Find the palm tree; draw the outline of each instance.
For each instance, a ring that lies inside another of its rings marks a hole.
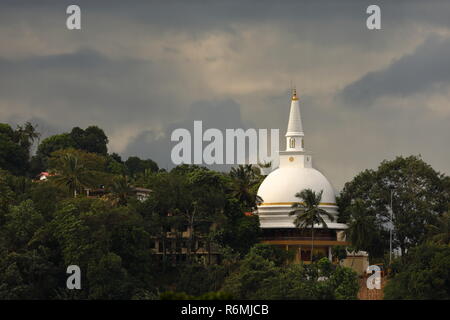
[[[90,179],[89,172],[84,165],[80,163],[79,159],[72,153],[66,153],[61,159],[57,166],[56,170],[56,174],[53,178],[56,184],[60,185],[64,185],[68,187],[70,192],[76,197],[78,192],[82,187],[86,187]]]
[[[368,214],[364,201],[360,199],[356,199],[346,210],[350,219],[348,226],[345,232],[355,250],[358,251],[367,249],[367,245],[371,243],[374,236],[376,232],[375,225],[375,218]]]
[[[17,131],[18,137],[20,144],[24,146],[28,146],[32,144],[36,139],[40,137],[40,134],[36,131],[36,127],[33,126],[30,122],[26,122],[24,126],[18,125],[17,126]]]
[[[30,152],[30,149],[33,144],[37,139],[39,143],[40,133],[36,132],[36,127],[33,126],[30,122],[26,122],[24,126],[17,125],[17,136],[19,144]]]
[[[430,241],[435,243],[438,244],[450,244],[450,212],[446,212],[441,216],[439,217],[436,225],[428,225],[427,227],[429,231],[430,235]]]
[[[325,210],[319,207],[322,197],[323,190],[317,193],[310,189],[305,189],[295,194],[295,198],[296,197],[303,201],[292,204],[291,208],[294,209],[288,215],[296,215],[294,223],[297,228],[304,229],[311,228],[311,236],[312,240],[311,245],[311,262],[313,261],[314,239],[314,225],[321,225],[324,229],[328,228],[327,224],[324,219],[326,216],[330,221],[334,221],[334,217],[329,213]]]
[[[119,176],[114,178],[110,186],[110,193],[108,197],[113,203],[115,205],[120,206],[128,204],[128,198],[133,195],[133,188],[130,184],[126,176]]]
[[[270,162],[258,163],[258,166],[261,168],[271,168],[272,166],[272,161],[268,161]]]
[[[262,180],[258,168],[251,165],[240,165],[237,167],[233,167],[230,172],[230,176],[233,180],[233,194],[240,202],[244,204],[246,208],[250,209],[254,209],[256,205],[263,201],[257,194],[257,189],[259,185]]]
[[[259,170],[260,168],[260,172],[262,175],[266,175],[268,174],[266,169],[270,169],[272,166],[272,161],[268,161],[270,162],[258,163]]]

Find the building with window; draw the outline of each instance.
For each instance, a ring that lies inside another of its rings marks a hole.
[[[172,227],[168,228],[162,232],[160,237],[152,239],[152,249],[154,254],[156,254],[160,262],[162,262],[164,258],[168,263],[175,264],[188,260],[188,256],[197,261],[202,262],[205,264],[216,264],[220,262],[221,254],[218,246],[207,237],[196,235],[191,235],[191,230],[187,226],[180,228],[176,228]]]
[[[319,171],[313,167],[313,161],[311,153],[305,149],[305,136],[303,128],[299,99],[294,89],[292,96],[288,125],[286,135],[286,150],[279,152],[279,167],[270,173],[261,184],[257,194],[263,199],[257,209],[262,230],[262,242],[281,247],[292,252],[296,262],[310,263],[312,258],[324,256],[332,260],[332,247],[337,245],[346,246],[350,244],[345,240],[344,231],[348,226],[337,222],[337,207],[334,189],[326,177]],[[310,229],[298,229],[294,224],[295,216],[289,215],[292,210],[291,205],[302,200],[294,195],[305,189],[311,189],[317,193],[322,192],[322,198],[319,206],[334,217],[333,221],[324,215],[327,228],[318,225],[314,225],[314,252],[311,254],[312,234]]]

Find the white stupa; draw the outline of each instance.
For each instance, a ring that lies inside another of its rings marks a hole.
[[[258,207],[258,212],[261,228],[265,229],[270,228],[295,228],[294,221],[295,216],[289,216],[292,204],[301,200],[294,195],[297,193],[308,188],[316,192],[323,191],[320,207],[324,209],[336,217],[334,222],[330,222],[325,216],[324,218],[329,229],[346,229],[346,224],[336,223],[337,217],[337,208],[334,189],[326,177],[312,166],[312,155],[305,150],[305,136],[303,130],[299,101],[295,90],[294,89],[291,101],[290,113],[286,137],[286,151],[279,151],[279,167],[268,175],[262,183],[258,191],[258,195],[262,198],[263,202]],[[317,228],[323,228],[318,225]]]

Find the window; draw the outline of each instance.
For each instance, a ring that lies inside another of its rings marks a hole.
[[[292,137],[289,141],[289,147],[291,148],[295,148],[295,139],[292,139]]]
[[[303,149],[304,147],[304,140],[302,138],[301,143]]]

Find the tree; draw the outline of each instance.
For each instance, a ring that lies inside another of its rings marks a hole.
[[[338,203],[339,207],[339,222],[348,222],[350,213],[346,208],[352,205],[352,201],[359,199],[363,200],[368,215],[373,217],[374,224],[379,236],[374,238],[374,242],[368,245],[374,248],[379,248],[382,252],[387,250],[388,242],[386,227],[390,220],[389,210],[392,190],[393,202],[394,248],[399,248],[403,254],[409,247],[417,245],[425,239],[426,233],[426,225],[434,224],[438,216],[446,210],[450,197],[449,188],[444,175],[436,171],[417,156],[399,157],[391,161],[383,161],[376,170],[367,170],[359,174],[350,182],[346,183],[340,195]]]
[[[5,215],[4,220],[0,229],[0,299],[45,299],[51,296],[52,292],[57,282],[57,266],[52,260],[52,255],[51,250],[42,243],[38,245],[34,242],[34,238],[38,235],[45,225],[45,221],[43,217],[35,208],[32,200],[26,200],[17,205],[10,206]]]
[[[248,253],[251,247],[257,243],[258,243],[261,230],[258,215],[247,215],[243,214],[244,208],[241,202],[232,197],[227,199],[223,211],[224,217],[214,234],[214,238],[221,246],[230,248],[237,252],[242,256]]]
[[[357,274],[352,269],[338,266],[329,278],[333,292],[334,298],[338,300],[353,300],[357,299],[357,295],[359,290],[359,280]]]
[[[276,248],[274,252],[264,246],[258,245],[253,247],[241,262],[239,269],[228,276],[225,281],[222,290],[237,299],[293,299],[297,300],[316,299],[356,299],[359,286],[357,274],[349,268],[333,265],[326,257],[309,265],[297,264],[277,264],[273,259],[278,260],[283,253],[276,253]]]
[[[197,262],[193,261],[192,263],[185,263],[177,266],[176,290],[179,292],[184,292],[190,295],[201,295],[208,292],[219,290],[223,283],[224,279],[227,275],[227,271],[224,265],[216,264],[205,264],[201,262]]]
[[[46,170],[48,165],[48,160],[53,152],[64,149],[73,148],[75,147],[75,143],[69,133],[62,133],[64,134],[59,134],[48,137],[43,140],[38,146],[35,158],[35,162],[40,162],[42,166],[42,170]]]
[[[116,254],[111,252],[108,252],[97,261],[91,261],[88,267],[87,276],[89,280],[89,290],[88,299],[125,299],[129,298],[132,290],[128,277],[128,273],[123,267],[122,262],[122,258]]]
[[[150,169],[153,173],[158,171],[158,165],[152,160],[151,159],[143,160],[138,157],[134,156],[128,158],[125,162],[125,164],[128,169],[129,174],[134,177],[135,176],[140,173],[144,173],[146,169]]]
[[[80,163],[79,159],[74,155],[70,153],[66,153],[61,160],[62,160],[59,166],[55,168],[56,174],[53,178],[56,184],[61,185],[67,186],[71,194],[76,197],[78,192],[89,185],[89,181],[91,181],[90,174],[84,165]]]
[[[122,159],[120,155],[114,152],[109,155],[112,159],[121,164],[123,163]]]
[[[79,298],[102,299],[129,299],[142,290],[153,291],[153,272],[154,258],[150,247],[151,235],[145,231],[143,218],[130,207],[113,207],[109,202],[98,199],[81,197],[64,201],[60,206],[53,219],[47,226],[46,231],[49,238],[53,238],[59,251],[60,257],[64,266],[75,264],[85,271],[82,290],[84,296]]]
[[[433,243],[445,245],[445,244],[450,245],[450,212],[446,212],[439,217],[438,218],[435,225],[429,225],[427,226],[429,233],[428,240]]]
[[[83,166],[87,169],[91,171],[100,172],[108,175],[108,170],[107,165],[108,159],[104,156],[96,153],[92,153],[76,149],[70,148],[68,149],[64,149],[53,152],[49,160],[49,169],[53,169],[61,165],[65,156],[68,154],[71,154],[77,158]],[[104,182],[102,180],[99,184]]]
[[[16,133],[18,137],[18,141],[20,146],[30,152],[31,147],[36,140],[40,137],[40,133],[36,132],[36,127],[31,124],[30,122],[26,122],[23,126],[19,125],[17,127]],[[30,156],[30,154],[27,155]]]
[[[227,189],[227,180],[219,173],[203,168],[199,168],[193,167],[192,170],[187,169],[186,182],[183,193],[188,197],[183,197],[183,201],[179,203],[178,214],[182,216],[189,230],[188,251],[188,258],[189,258],[194,239],[198,236],[203,237],[207,236],[215,221],[222,216],[224,207],[226,202],[226,198],[225,193]],[[174,175],[178,175],[177,170]]]
[[[275,266],[280,267],[286,264],[289,259],[292,258],[289,253],[285,250],[279,248],[279,247],[273,245],[263,244],[262,244],[258,243],[260,244],[255,244],[251,249],[252,254],[254,254],[263,257],[263,258],[274,262]]]
[[[379,253],[379,247],[372,245],[380,242],[376,239],[379,238],[379,228],[376,227],[375,219],[372,215],[368,214],[365,204],[361,199],[356,199],[347,209],[346,213],[349,218],[348,227],[345,231],[346,235],[350,241],[353,248],[357,251],[363,250],[368,251],[370,255]]]
[[[440,300],[446,300],[450,299],[450,246],[441,246],[434,244],[424,244],[409,249],[407,253],[401,257],[396,267],[397,271],[395,275],[388,281],[384,290],[384,298],[388,300],[397,299],[408,299],[421,300],[425,299]]]
[[[127,205],[129,198],[134,195],[133,188],[130,184],[126,176],[116,176],[113,180],[109,187],[109,191],[108,198],[112,201],[114,205],[118,206],[122,206]]]
[[[50,221],[53,217],[55,211],[56,211],[59,204],[67,195],[64,189],[59,187],[51,181],[44,181],[46,182],[33,183],[29,191],[27,192],[26,197],[31,198],[37,211],[43,216],[46,221]]]
[[[49,178],[58,185],[68,187],[72,195],[86,188],[102,188],[112,182],[113,175],[107,172],[107,158],[101,155],[80,150],[72,149],[66,149],[53,152],[48,161],[51,172],[56,175]]]
[[[123,175],[123,176],[127,174],[127,168],[126,166],[119,155],[115,153],[113,153],[107,157],[107,171],[113,174],[118,175]]]
[[[7,170],[14,174],[18,175],[22,175],[26,173],[28,169],[29,165],[28,161],[29,159],[29,140],[26,140],[20,131],[15,131],[7,124],[0,123],[0,169]]]
[[[8,177],[9,173],[7,171],[1,170],[0,171],[0,226],[4,224],[5,218],[5,214],[7,214],[11,205],[14,204],[15,200],[15,194],[8,183]]]
[[[61,134],[53,135],[44,139],[38,146],[37,155],[46,158],[50,157],[52,153],[58,150],[70,148],[75,148],[75,143],[69,133],[63,133]]]
[[[91,126],[84,130],[78,127],[73,128],[70,133],[65,133],[53,135],[44,139],[38,146],[36,154],[31,161],[31,165],[33,174],[37,174],[42,171],[47,170],[49,166],[49,159],[53,153],[59,150],[70,149],[75,149],[106,156],[108,139],[103,130],[96,126]]]
[[[232,274],[226,279],[222,290],[227,293],[231,294],[236,299],[260,299],[264,292],[266,287],[262,284],[272,281],[270,280],[276,278],[279,271],[274,262],[264,258],[251,250],[243,260],[238,271]]]
[[[245,205],[245,210],[255,210],[257,203],[262,202],[262,199],[257,194],[257,189],[262,181],[262,178],[259,173],[259,169],[250,165],[240,165],[237,167],[233,167],[230,172],[230,176],[233,181],[233,190],[232,188],[233,196]]]
[[[144,203],[139,203],[137,211],[144,217],[146,230],[150,233],[155,240],[159,241],[159,248],[162,249],[162,260],[163,272],[166,266],[167,242],[167,231],[177,224],[178,220],[173,214],[175,210],[176,206],[177,197],[175,193],[178,186],[179,188],[178,179],[169,173],[165,172],[156,174],[154,178],[146,186],[151,188],[153,191]]]
[[[194,245],[196,238],[206,238],[214,223],[222,215],[226,200],[225,192],[227,189],[227,181],[222,174],[207,169],[203,167],[195,166],[182,165],[173,169],[170,173],[164,172],[158,172],[148,186],[152,189],[149,200],[151,204],[151,211],[156,218],[162,222],[166,222],[170,219],[173,223],[180,224],[177,226],[173,225],[170,227],[179,227],[184,224],[189,235],[187,242],[187,256],[189,260],[192,254],[195,249]],[[161,230],[163,226],[161,224],[159,228]]]
[[[17,206],[13,206],[6,215],[6,222],[3,228],[3,230],[9,243],[8,247],[12,249],[18,249],[27,246],[28,242],[30,241],[37,230],[44,225],[44,220],[42,216],[35,208],[32,200],[26,200]]]
[[[333,258],[339,262],[346,258],[347,256],[347,248],[344,246],[336,245],[332,247],[332,254]]]
[[[334,221],[334,217],[329,213],[325,210],[319,207],[322,197],[323,190],[317,193],[310,189],[305,189],[295,194],[296,197],[303,201],[292,204],[291,208],[294,209],[288,215],[295,215],[294,224],[297,228],[304,229],[310,228],[312,240],[311,245],[311,261],[313,261],[314,239],[314,225],[320,225],[324,228],[328,228],[327,224],[323,217],[327,217],[330,221]]]
[[[84,130],[78,127],[74,127],[70,133],[70,135],[75,144],[75,148],[89,152],[94,153],[105,155],[107,154],[107,149],[108,139],[103,130],[97,126],[89,126]]]
[[[36,249],[15,251],[0,251],[0,300],[10,300],[39,299],[43,300],[53,298],[53,293],[59,282],[58,274],[64,274],[64,270],[60,270],[51,260],[48,248],[41,247]]]

